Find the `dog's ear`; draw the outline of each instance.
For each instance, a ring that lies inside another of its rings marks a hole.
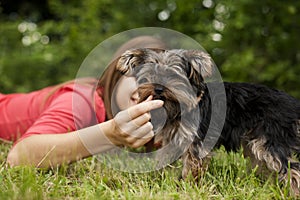
[[[198,50],[188,50],[184,52],[184,54],[190,67],[188,76],[191,80],[194,76],[198,76],[201,75],[203,79],[204,78],[212,76],[214,63],[211,58],[208,54],[202,51]]]
[[[142,48],[138,49],[127,50],[125,53],[124,52],[121,56],[118,61],[116,66],[117,70],[124,74],[129,75],[132,73],[133,69],[134,68],[139,65],[144,64],[145,60],[145,57],[147,53],[147,50]]]

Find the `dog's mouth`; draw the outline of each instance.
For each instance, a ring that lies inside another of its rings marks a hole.
[[[137,90],[139,98],[139,103],[145,100],[151,95],[152,95],[154,100],[160,100],[164,101],[164,105],[163,107],[170,113],[170,111],[174,111],[174,106],[180,108],[179,102],[175,94],[174,93],[164,86],[157,84],[144,84],[140,86],[139,86]],[[171,115],[168,116],[172,118]],[[169,108],[173,108],[173,109],[169,109]],[[178,114],[180,113],[175,113]]]
[[[155,137],[151,141],[148,145],[153,147],[151,148],[157,149],[161,148],[164,144],[164,140],[165,134],[170,134],[170,126],[175,127],[174,131],[178,127],[178,123],[180,123],[181,119],[181,109],[180,104],[175,95],[172,91],[165,87],[160,85],[150,84],[143,84],[138,87],[139,101],[141,102],[147,99],[151,95],[154,97],[152,98],[164,101],[163,107],[150,111],[151,117],[151,124],[153,125],[153,129]],[[148,149],[148,151],[152,151],[154,149]]]
[[[155,84],[142,84],[144,85],[139,86],[138,91],[137,89],[139,96],[139,102],[141,102],[145,100],[151,95],[154,97],[152,98],[156,100],[156,99],[164,101],[164,106],[160,108],[150,111],[151,117],[151,122],[154,128],[153,129],[155,133],[159,132],[168,123],[172,123],[172,121],[181,119],[180,118],[180,106],[178,101],[171,91],[169,90],[165,87],[161,85]]]

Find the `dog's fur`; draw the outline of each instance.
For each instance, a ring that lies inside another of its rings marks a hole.
[[[225,88],[226,116],[224,124],[212,124],[218,138],[215,148],[223,144],[227,151],[236,151],[242,147],[245,155],[250,157],[254,166],[258,165],[261,170],[265,166],[268,170],[278,173],[279,180],[286,183],[290,181],[291,189],[295,194],[299,194],[300,182],[300,163],[295,157],[300,158],[300,102],[296,99],[283,92],[262,85],[246,83],[231,83],[225,82],[221,85],[213,82],[206,82],[205,79],[213,75],[213,62],[208,54],[199,50],[184,50],[180,49],[170,50],[140,49],[126,51],[119,59],[117,69],[126,75],[135,76],[139,85],[140,102],[150,95],[154,95],[154,99],[160,99],[164,101],[166,121],[160,124],[155,140],[162,141],[162,147],[170,143],[179,146],[182,150],[183,168],[182,175],[184,179],[190,173],[197,178],[206,168],[207,150],[203,142],[208,130],[212,114],[218,115],[218,109],[212,110],[212,101],[218,101],[219,96]],[[220,90],[213,93],[209,93],[209,87]],[[161,111],[159,115],[163,116]]]

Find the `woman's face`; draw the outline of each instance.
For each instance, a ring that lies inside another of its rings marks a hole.
[[[136,105],[139,99],[139,97],[137,91],[137,85],[136,80],[134,77],[130,77],[122,76],[117,86],[116,91],[116,102],[120,110],[124,110],[134,105]]]

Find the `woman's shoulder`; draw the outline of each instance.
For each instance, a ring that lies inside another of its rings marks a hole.
[[[66,84],[61,88],[61,93],[70,92],[72,92],[72,100],[71,100],[75,110],[80,109],[81,106],[75,108],[79,103],[80,101],[82,105],[82,99],[84,99],[87,104],[93,112],[97,119],[98,124],[99,123],[105,121],[105,109],[104,102],[102,98],[99,94],[103,92],[100,92],[104,89],[102,88],[97,87],[97,81],[99,80],[93,79],[79,79],[81,80],[76,80]]]

